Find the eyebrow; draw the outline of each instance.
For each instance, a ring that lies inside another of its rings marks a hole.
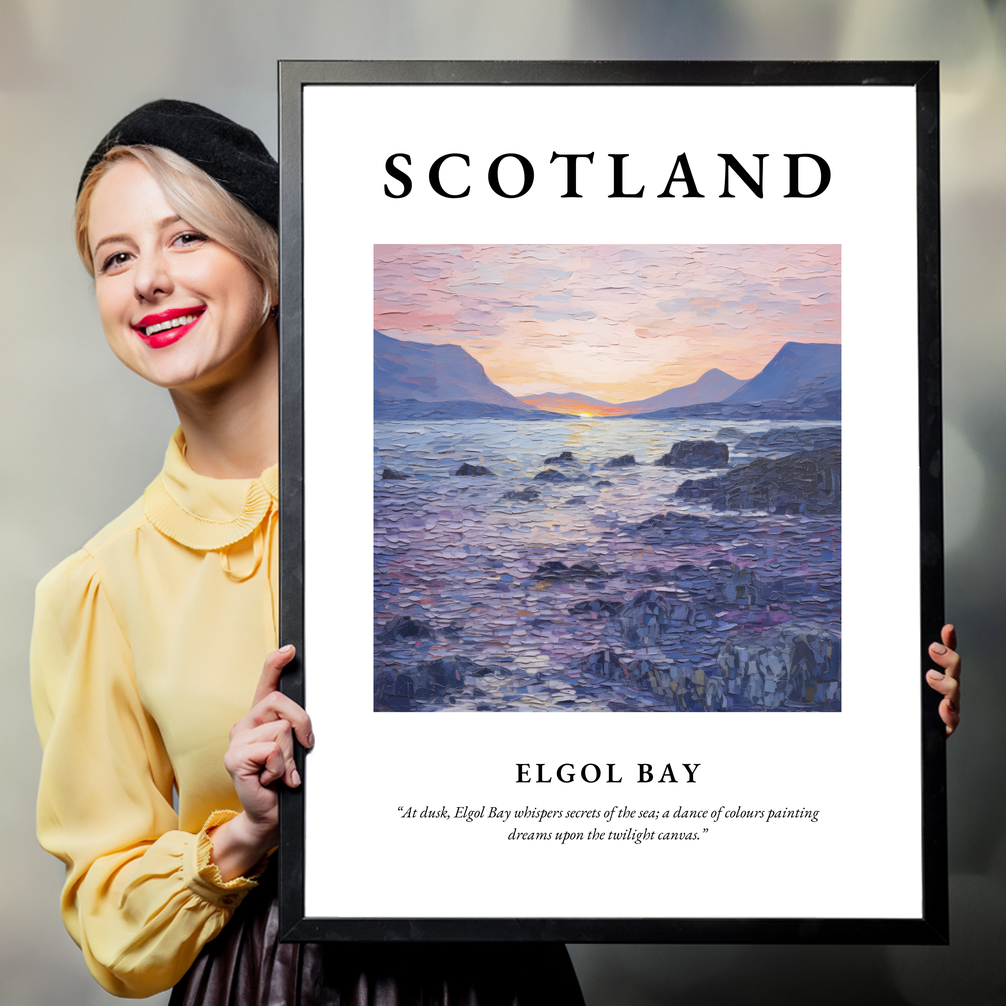
[[[113,234],[102,238],[94,247],[92,251],[92,257],[96,257],[98,251],[103,245],[109,243],[122,242],[131,243],[133,238],[126,234]],[[183,218],[179,215],[175,214],[158,221],[155,225],[156,229],[160,230],[170,226],[175,223],[180,222]]]

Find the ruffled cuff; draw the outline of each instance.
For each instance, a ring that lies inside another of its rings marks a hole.
[[[261,875],[269,864],[267,855],[247,875],[224,881],[216,864],[211,862],[212,842],[208,834],[210,830],[236,817],[238,812],[231,810],[213,811],[194,841],[187,843],[183,857],[183,879],[189,889],[208,902],[222,909],[232,910],[238,906],[250,890],[258,886],[255,878]]]

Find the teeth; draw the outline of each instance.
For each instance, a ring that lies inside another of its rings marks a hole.
[[[172,319],[146,328],[143,330],[145,337],[149,337],[159,332],[178,327],[188,324],[196,320],[199,314],[191,314]]]

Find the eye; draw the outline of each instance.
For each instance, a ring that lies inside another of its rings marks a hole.
[[[124,251],[120,251],[112,254],[103,261],[100,272],[105,273],[118,271],[121,267],[128,263],[131,257],[130,253]]]
[[[186,231],[174,237],[172,244],[176,247],[189,248],[204,243],[208,240],[207,236],[197,231]]]

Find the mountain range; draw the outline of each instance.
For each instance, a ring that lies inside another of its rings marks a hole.
[[[745,382],[713,367],[696,381],[637,402],[611,403],[574,392],[515,397],[490,380],[481,364],[461,347],[453,344],[435,345],[394,339],[374,329],[374,396],[376,418],[492,418],[551,419],[566,415],[661,418],[695,415],[772,418],[808,417],[826,419],[841,417],[841,346],[828,343],[786,343],[757,376]]]
[[[669,407],[721,401],[740,389],[746,382],[714,368],[704,373],[697,381],[687,385],[670,389],[648,399],[614,404],[576,393],[549,393],[531,396],[520,396],[522,402],[555,411],[576,414],[587,412],[593,416],[628,415],[649,412]]]
[[[374,329],[374,385],[375,401],[382,402],[410,400],[431,403],[465,401],[505,407],[520,412],[536,411],[534,406],[528,405],[496,385],[488,378],[481,364],[461,347],[453,344],[435,345],[395,340]]]
[[[667,408],[641,414],[645,418],[661,419],[700,416],[741,419],[759,418],[792,419],[841,419],[841,345],[828,343],[790,343],[783,345],[761,372],[722,401]]]
[[[784,345],[762,371],[734,393],[722,400],[728,403],[747,403],[801,399],[813,394],[820,394],[841,389],[841,345],[826,343],[790,343]]]

